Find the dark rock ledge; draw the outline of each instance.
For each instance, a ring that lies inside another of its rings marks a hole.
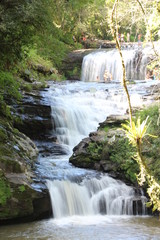
[[[52,212],[50,198],[48,190],[45,185],[43,180],[36,175],[36,171],[35,165],[37,162],[39,151],[36,145],[31,139],[38,140],[52,141],[53,143],[54,140],[50,133],[52,129],[51,108],[43,99],[39,92],[34,92],[24,95],[21,105],[14,106],[13,117],[14,115],[14,127],[0,118],[0,224],[18,223],[51,217]]]

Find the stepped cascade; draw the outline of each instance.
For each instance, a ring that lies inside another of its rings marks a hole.
[[[78,83],[57,85],[51,86],[47,94],[52,108],[52,114],[54,121],[54,127],[53,134],[57,136],[57,145],[61,145],[66,151],[67,156],[55,156],[50,158],[51,164],[46,171],[46,172],[50,171],[47,183],[51,198],[54,218],[58,218],[76,216],[82,216],[111,215],[121,215],[146,214],[146,210],[145,206],[146,198],[141,194],[136,194],[134,189],[128,186],[120,181],[113,179],[106,174],[102,175],[96,172],[82,169],[78,169],[70,165],[68,162],[69,157],[72,153],[73,147],[79,143],[81,139],[87,137],[89,133],[96,130],[99,123],[105,120],[105,118],[111,114],[125,114],[127,107],[126,98],[121,85],[113,82],[106,85],[103,83],[94,83],[76,82]],[[132,104],[137,104],[134,100],[138,100],[138,104],[143,103],[143,97],[145,93],[145,88],[139,87],[145,83],[139,82],[138,84],[130,85],[129,90],[130,91]],[[141,209],[139,212],[138,203],[141,200]],[[146,85],[152,84],[152,82],[147,82]],[[45,165],[42,171],[45,171]]]

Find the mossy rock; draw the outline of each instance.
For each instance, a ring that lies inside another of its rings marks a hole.
[[[4,119],[0,119],[0,177],[0,223],[4,223],[16,219],[34,219],[38,217],[42,214],[49,214],[50,210],[50,201],[49,194],[44,194],[41,192],[36,190],[31,187],[32,180],[30,176],[34,176],[32,168],[37,157],[38,152],[36,147],[34,143],[27,137],[16,129],[13,128],[11,123],[5,122]],[[43,206],[47,202],[48,205]]]
[[[0,206],[2,206],[6,204],[8,198],[9,199],[12,195],[10,185],[6,178],[5,177],[1,169],[0,170]],[[1,210],[0,213],[1,215]]]
[[[89,168],[93,169],[94,164],[93,159],[91,159],[89,155],[81,154],[80,155],[79,154],[77,158],[77,156],[75,157],[76,156],[71,156],[70,161],[69,159],[70,163],[72,163],[74,165],[75,165],[80,168]]]
[[[136,162],[133,158],[135,154],[136,150],[130,145],[129,144],[128,140],[123,138],[124,139],[119,139],[114,142],[108,149],[109,150],[108,152],[110,160],[111,161],[116,164],[117,168],[116,171],[119,172],[119,176],[121,179],[125,178],[126,180],[131,182],[131,183],[135,184],[137,183],[136,174],[138,174],[138,166]]]
[[[22,217],[29,216],[32,214],[33,214],[34,209],[33,208],[33,197],[34,191],[26,185],[20,185],[21,186],[11,183],[10,182],[10,186],[6,185],[8,187],[7,190],[8,190],[7,194],[5,194],[6,199],[5,203],[3,200],[3,204],[0,205],[0,220],[19,218]],[[22,192],[22,186],[24,190]],[[8,193],[9,191],[10,195]]]
[[[9,157],[5,156],[2,157],[4,158],[0,158],[0,168],[4,170],[3,171],[7,172],[22,173],[24,170],[22,165],[20,165],[20,163],[18,161],[14,160]]]
[[[5,128],[1,125],[0,126],[0,142],[4,142],[2,143],[6,142],[8,137],[7,138],[7,133]]]
[[[112,123],[112,126],[109,130],[107,125],[107,133],[106,131],[106,127],[104,124],[104,130],[102,127],[95,133],[90,134],[90,138],[84,139],[79,145],[75,147],[74,152],[70,159],[71,163],[78,167],[89,168],[109,173],[112,176],[119,179],[131,184],[137,184],[136,173],[138,173],[138,166],[133,157],[135,153],[135,149],[129,145],[128,141],[124,137],[124,133],[119,128],[117,129]],[[120,120],[118,117],[118,126]]]

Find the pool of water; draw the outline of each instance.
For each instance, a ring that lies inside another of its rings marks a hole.
[[[45,220],[36,222],[23,224],[6,226],[0,227],[0,239],[6,240],[7,239],[14,239],[19,240],[28,239],[59,240],[105,240],[103,239],[110,240],[156,240],[160,239],[160,222],[157,218],[153,217],[145,217],[105,216],[98,215],[96,216],[87,216],[83,217],[79,216],[74,216],[65,218]]]

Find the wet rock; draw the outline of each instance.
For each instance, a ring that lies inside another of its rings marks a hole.
[[[40,156],[45,157],[53,155],[55,156],[56,155],[63,155],[67,154],[67,151],[60,145],[52,141],[38,141],[37,143],[36,141],[37,148],[38,146]]]
[[[41,139],[50,136],[50,131],[52,130],[53,122],[52,118],[51,117],[51,107],[44,102],[42,96],[37,95],[33,93],[28,95],[24,95],[22,103],[19,105],[15,106],[16,111],[15,116],[20,119],[19,121],[15,121],[14,126],[22,132],[28,136],[33,139]]]

